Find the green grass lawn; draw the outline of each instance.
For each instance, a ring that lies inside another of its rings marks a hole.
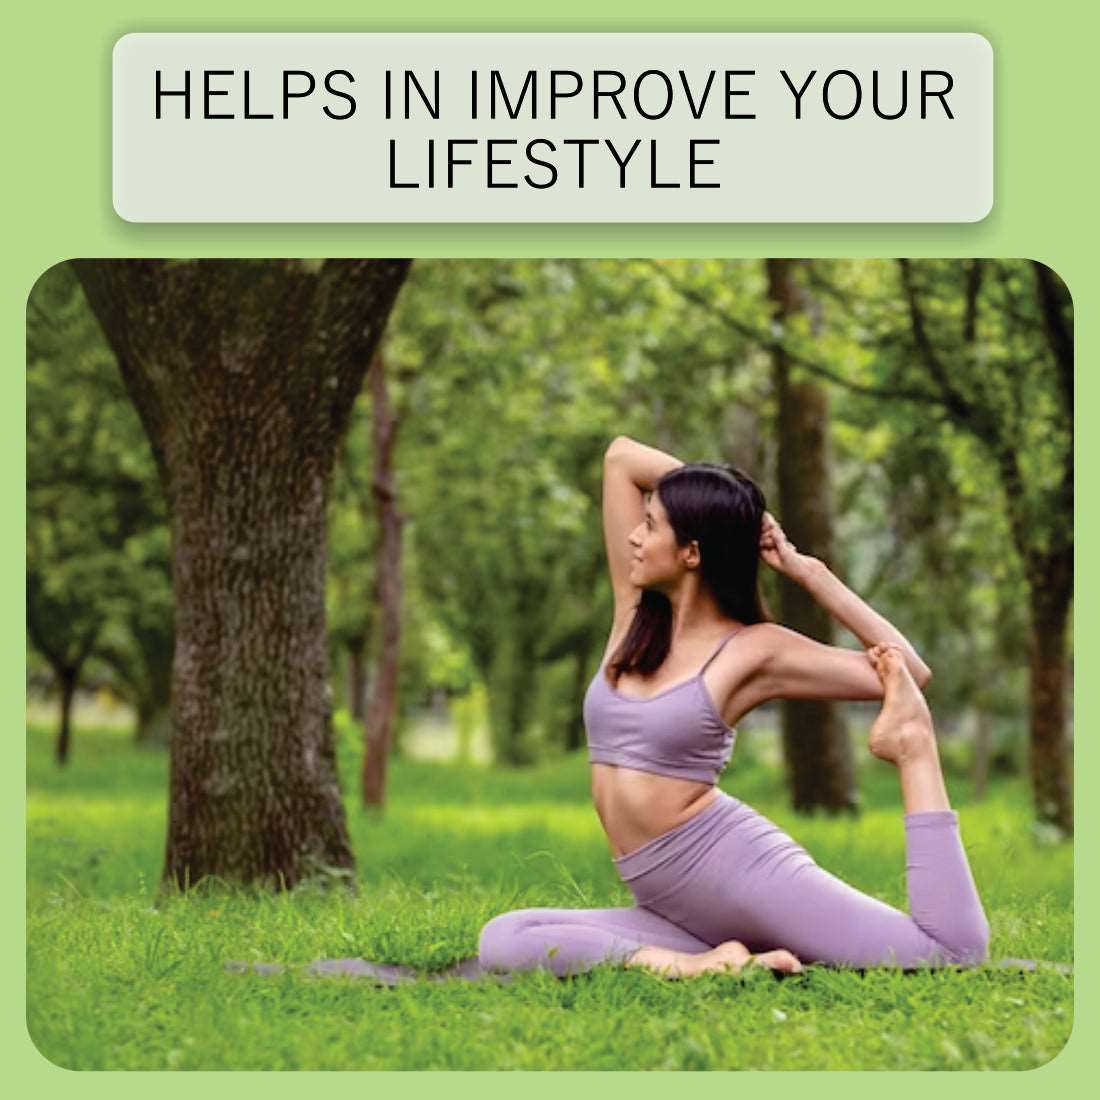
[[[1066,1042],[1072,1025],[1072,977],[1053,972],[1025,973],[995,970],[858,973],[811,967],[800,977],[778,981],[764,972],[673,982],[607,965],[563,981],[543,971],[521,974],[512,984],[447,982],[380,988],[346,978],[312,978],[290,971],[272,978],[226,973],[225,959],[305,962],[319,957],[360,956],[436,969],[476,952],[478,930],[494,914],[521,906],[627,906],[632,896],[617,878],[589,796],[587,765],[581,755],[519,773],[396,760],[391,769],[391,802],[383,819],[373,820],[347,799],[361,886],[358,898],[308,887],[276,897],[230,892],[155,901],[164,843],[167,758],[160,753],[134,750],[120,732],[79,729],[71,767],[62,773],[51,763],[49,733],[33,728],[28,735],[28,1028],[42,1054],[70,1069],[925,1069],[1030,1069],[1051,1060]],[[966,781],[948,780],[993,934],[992,955],[1072,960],[1072,846],[1047,844],[1032,832],[1026,785],[1019,778],[995,783],[984,803],[971,803]],[[890,767],[869,759],[860,776],[865,809],[858,820],[800,820],[786,808],[777,773],[737,753],[721,785],[786,828],[826,868],[892,904],[905,907],[903,835],[896,780]]]

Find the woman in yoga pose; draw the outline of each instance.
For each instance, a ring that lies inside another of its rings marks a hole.
[[[903,635],[834,576],[822,562],[800,554],[766,510],[763,495],[749,478],[725,465],[684,463],[658,450],[618,436],[606,451],[602,517],[614,600],[613,622],[603,659],[583,701],[595,803],[617,871],[635,897],[635,906],[599,909],[529,908],[497,915],[480,930],[478,955],[430,978],[475,978],[543,967],[562,977],[608,960],[676,979],[756,964],[789,973],[809,962],[860,967],[974,964],[985,960],[989,931],[944,786],[930,717],[920,690],[931,673]],[[758,705],[782,697],[884,701],[870,734],[870,751],[898,767],[904,812],[909,914],[866,895],[826,871],[772,822],[716,786],[716,777],[731,756],[736,721]],[[826,646],[767,620],[759,600],[757,580],[760,559],[806,590],[865,645],[865,651]],[[311,972],[355,974],[388,983],[416,978],[412,968],[348,959],[318,961]]]
[[[603,661],[587,692],[584,707],[595,807],[606,832],[617,871],[634,895],[635,907],[604,909],[529,908],[496,916],[481,929],[478,962],[483,970],[514,971],[542,965],[563,976],[608,960],[678,978],[755,964],[796,972],[804,961],[851,966],[974,964],[985,959],[989,931],[944,786],[931,720],[920,689],[931,673],[904,636],[835,577],[822,562],[800,554],[768,513],[757,485],[728,466],[690,464],[621,436],[609,446],[604,464],[603,523],[614,598],[613,622]],[[714,785],[731,752],[736,720],[767,700],[783,697],[885,701],[870,734],[870,751],[898,766],[904,811],[909,915],[862,893],[827,872],[773,823]],[[757,574],[760,559],[804,588],[866,647],[865,651],[826,646],[766,620],[758,597]]]

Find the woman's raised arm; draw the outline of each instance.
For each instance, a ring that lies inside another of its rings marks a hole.
[[[638,590],[630,580],[632,550],[627,537],[643,520],[645,509],[644,493],[651,491],[664,473],[683,464],[679,459],[624,436],[617,436],[605,451],[602,497],[602,509],[604,536],[614,602],[614,623],[612,637],[622,620],[633,613],[638,601]]]
[[[771,515],[766,513],[761,538],[761,556],[766,563],[806,589],[820,605],[860,640],[865,649],[879,644],[899,647],[915,682],[922,687],[931,679],[931,671],[902,633],[843,583],[820,560],[799,553]],[[817,662],[812,676],[815,687],[822,688],[821,677],[836,673],[841,679],[841,698],[877,698],[881,696],[881,687],[873,694],[849,695],[848,690],[859,690],[863,684],[870,693],[877,677],[863,653],[826,646],[786,630],[801,641],[776,637],[776,650],[769,663],[788,689],[798,690],[797,681]]]
[[[619,435],[613,440],[606,451],[606,459],[618,461],[623,467],[627,476],[642,492],[651,492],[660,478],[666,473],[683,465],[681,460],[656,448],[643,444],[625,435]]]

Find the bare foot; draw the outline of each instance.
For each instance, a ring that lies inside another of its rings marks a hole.
[[[752,959],[752,955],[742,942],[734,940],[721,943],[707,952],[693,956],[696,965],[693,973],[698,974],[727,972],[737,974]]]
[[[870,731],[869,742],[870,751],[879,758],[900,765],[935,748],[935,737],[927,704],[909,672],[900,649],[895,646],[878,645],[868,650],[867,654],[884,687],[883,706]]]
[[[801,973],[802,967],[800,960],[792,953],[784,949],[777,949],[753,956],[744,945],[738,941],[726,941],[710,951],[695,957],[701,961],[697,973],[726,972],[739,973],[747,964],[790,973]]]
[[[787,973],[801,973],[803,969],[801,962],[793,953],[785,949],[778,949],[753,956],[752,964]]]
[[[627,961],[626,966],[648,969],[665,978],[693,978],[706,973],[726,973],[739,974],[747,964],[790,973],[802,972],[802,964],[794,954],[781,948],[754,956],[740,941],[732,940],[720,944],[706,952],[693,954],[655,947],[642,947]]]

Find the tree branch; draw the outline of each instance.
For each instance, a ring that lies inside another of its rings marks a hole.
[[[1072,303],[1065,285],[1049,267],[1037,261],[1032,261],[1036,279],[1037,296],[1048,340],[1058,372],[1059,388],[1062,399],[1071,416],[1073,412],[1073,361],[1074,355],[1072,326],[1066,326],[1063,310],[1067,305],[1072,311]]]
[[[976,258],[971,261],[966,270],[965,313],[963,332],[963,338],[965,343],[971,346],[976,342],[977,326],[978,299],[982,284],[984,269],[981,259]]]
[[[926,369],[941,393],[942,402],[954,418],[981,433],[983,428],[978,422],[974,406],[952,386],[944,365],[937,354],[928,334],[909,260],[901,257],[898,262],[909,312],[911,328],[916,348]]]
[[[929,392],[905,387],[874,386],[853,382],[833,369],[794,350],[786,343],[717,307],[703,295],[677,280],[659,264],[651,260],[650,265],[660,273],[669,285],[686,300],[697,306],[724,325],[772,354],[781,354],[792,364],[852,392],[868,397],[909,400],[932,405],[946,405],[941,398]]]

